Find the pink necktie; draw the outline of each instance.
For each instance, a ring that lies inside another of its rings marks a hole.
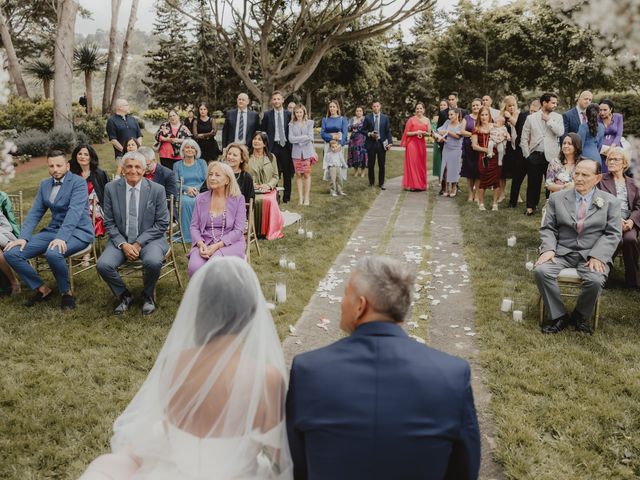
[[[578,211],[578,215],[576,227],[578,234],[581,234],[582,231],[584,226],[584,221],[586,213],[586,200],[582,198],[580,198],[580,203]]]
[[[587,121],[586,114],[587,113],[583,112],[581,114],[581,123],[586,123]]]

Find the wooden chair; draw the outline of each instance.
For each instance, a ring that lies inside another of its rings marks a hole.
[[[558,275],[557,280],[563,298],[570,297],[577,298],[580,293],[582,285],[582,281],[575,268],[565,268]],[[593,327],[594,333],[598,328],[599,324],[600,306],[601,296],[599,296],[596,302],[596,306],[594,312],[594,318]],[[544,321],[545,306],[542,296],[539,297],[539,322],[541,326]]]
[[[182,227],[182,223],[181,219],[182,215],[181,207],[182,199],[182,194],[183,180],[184,179],[180,178],[178,190],[178,197],[176,200],[175,205],[177,212],[177,229],[174,237],[171,238],[171,243],[182,243],[183,249],[186,254],[188,252]]]
[[[13,207],[14,214],[16,221],[19,226],[22,226],[24,219],[24,210],[23,193],[21,190],[16,194],[9,194],[7,195]]]
[[[251,245],[254,244],[257,252],[258,256],[261,256],[261,253],[256,230],[255,221],[254,200],[252,197],[249,202],[245,204],[247,209],[248,215],[247,228],[245,233],[246,247],[246,259],[248,263],[251,263],[250,259],[250,255]]]

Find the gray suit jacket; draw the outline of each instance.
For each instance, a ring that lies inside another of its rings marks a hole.
[[[169,223],[169,215],[165,190],[161,185],[143,178],[141,185],[138,218],[138,236],[136,240],[142,247],[152,242],[159,242],[166,251],[168,245],[165,236]],[[124,177],[106,184],[103,209],[105,226],[111,242],[117,247],[127,242],[126,235],[126,182]]]
[[[568,189],[552,193],[547,204],[544,224],[540,231],[541,239],[540,254],[549,251],[555,251],[556,255],[561,256],[577,251],[585,261],[589,258],[593,257],[605,263],[611,263],[613,255],[621,239],[621,217],[619,199],[601,190],[595,189],[591,205],[585,216],[582,234],[578,235],[576,228],[576,208],[575,189]],[[602,206],[598,207],[599,202]]]

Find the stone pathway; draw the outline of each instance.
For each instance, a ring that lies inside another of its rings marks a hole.
[[[425,244],[423,237],[427,198],[424,193],[402,192],[400,177],[386,183],[387,190],[380,192],[370,209],[354,231],[344,250],[340,253],[315,292],[295,326],[290,326],[291,334],[282,343],[288,365],[296,354],[328,345],[344,335],[339,329],[340,305],[345,284],[358,257],[368,254],[384,254],[398,258],[420,269],[420,283],[427,287],[419,293],[431,303],[428,326],[414,324],[408,333],[425,339],[430,346],[468,360],[471,364],[474,393],[482,434],[482,462],[480,478],[486,480],[503,478],[500,468],[492,459],[494,429],[488,413],[489,395],[481,381],[482,376],[478,359],[479,351],[474,325],[474,309],[472,292],[462,249],[462,237],[456,203],[449,199],[438,196],[431,221],[431,240]],[[422,260],[424,255],[430,255],[425,268]]]

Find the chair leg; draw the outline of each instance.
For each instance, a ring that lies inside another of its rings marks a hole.
[[[68,268],[69,272],[70,286],[71,293],[73,296],[75,289],[74,281],[73,264],[73,260],[70,256],[68,259]],[[60,292],[63,293],[65,292]]]
[[[255,233],[255,229],[254,231],[254,240],[256,247],[258,255],[259,256],[261,256],[261,253],[257,236]]]
[[[542,326],[544,322],[544,302],[542,296],[540,296],[539,299],[539,325]]]
[[[601,297],[599,295],[598,298],[596,302],[595,314],[594,323],[594,332],[598,330],[599,325],[600,307],[600,301]]]

